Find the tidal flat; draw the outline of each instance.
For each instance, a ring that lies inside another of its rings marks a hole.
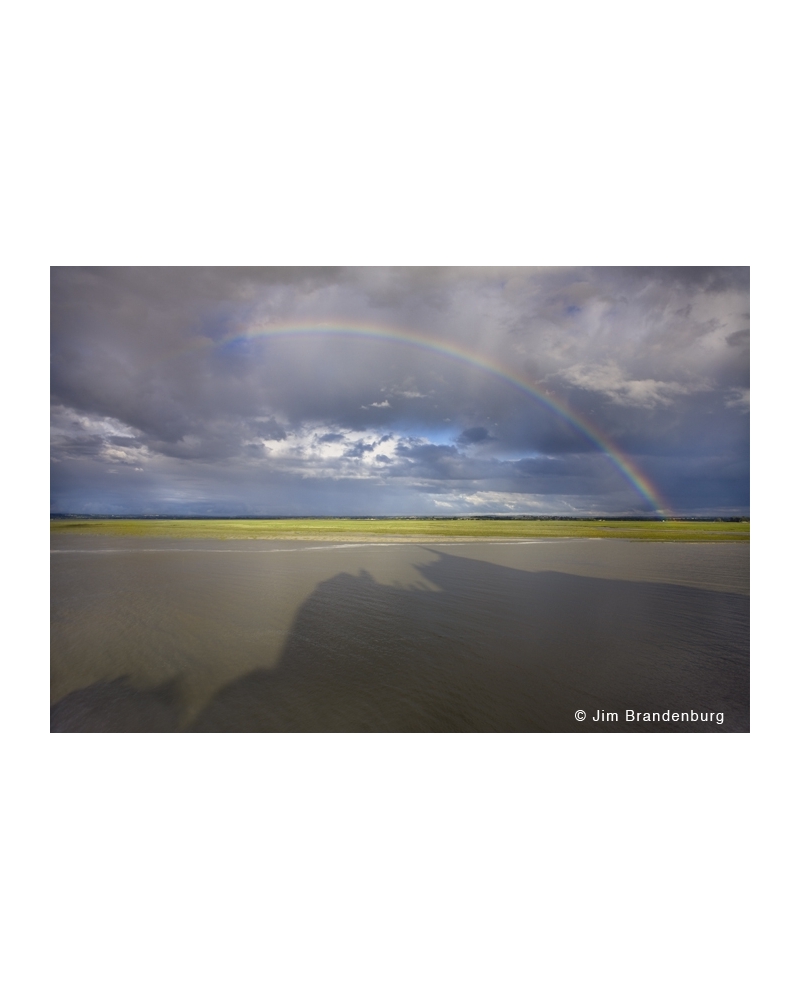
[[[602,535],[604,522],[435,521],[436,536],[420,537],[420,521],[291,522],[319,533],[298,539],[287,533],[287,521],[69,521],[54,522],[51,538],[52,629],[51,730],[61,732],[247,731],[542,732],[745,732],[749,730],[749,550],[747,522],[605,522],[612,537]],[[666,711],[722,715],[723,722],[660,721]],[[442,537],[445,524],[450,530],[531,532],[529,536]],[[659,721],[625,722],[625,711],[660,716]],[[622,531],[656,533],[659,545],[640,535],[620,537]],[[544,534],[566,530],[595,532],[587,537]],[[667,531],[692,533],[689,545]]]

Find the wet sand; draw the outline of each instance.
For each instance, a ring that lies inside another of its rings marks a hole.
[[[57,731],[747,731],[749,727],[748,630],[748,544],[565,540],[392,543],[143,539],[59,535],[52,538],[52,728]],[[724,714],[724,723],[624,723],[625,709],[654,712],[691,710]],[[591,722],[597,711],[619,714],[620,720]],[[582,724],[574,718],[580,708],[589,714]]]

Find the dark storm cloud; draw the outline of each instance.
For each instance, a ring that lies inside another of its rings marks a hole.
[[[662,284],[669,288],[683,288],[691,291],[716,292],[736,291],[749,293],[750,274],[749,267],[743,266],[713,267],[645,267],[607,268],[601,269],[613,275],[618,274],[636,283],[647,281]]]
[[[473,427],[464,430],[457,439],[457,443],[463,445],[478,444],[486,442],[494,439],[485,427]]]
[[[629,455],[680,511],[742,511],[747,505],[749,362],[749,271],[745,268],[55,268],[52,279],[53,507],[73,511],[243,513],[396,513],[503,510],[611,512],[647,510],[647,503],[586,435],[525,392],[477,366],[410,344],[337,336],[252,337],[257,331],[281,325],[325,322],[400,329],[485,358],[567,405]]]
[[[750,329],[746,328],[735,332],[726,336],[726,341],[731,347],[749,346]]]

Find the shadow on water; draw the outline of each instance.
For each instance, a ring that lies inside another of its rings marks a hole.
[[[180,715],[180,698],[177,682],[172,680],[158,687],[143,691],[131,686],[123,676],[110,682],[99,682],[69,694],[51,708],[51,732],[172,732],[178,730]]]
[[[377,583],[368,573],[342,573],[318,585],[299,610],[277,667],[248,673],[223,687],[187,728],[191,731],[222,732],[429,731],[740,731],[749,730],[749,600],[743,596],[674,585],[601,579],[550,571],[528,572],[439,552],[438,561],[417,569],[436,589],[406,589]],[[180,710],[177,684],[138,692],[122,678],[71,693],[52,708],[52,731],[176,731]],[[724,722],[625,723],[625,709],[641,712],[687,711],[724,713]],[[591,721],[598,711],[619,713],[619,721]],[[574,719],[578,708],[589,713],[583,724]]]

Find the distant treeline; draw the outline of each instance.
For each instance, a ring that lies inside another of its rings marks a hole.
[[[375,516],[355,515],[221,515],[131,514],[95,514],[51,513],[51,520],[71,519],[88,520],[120,520],[249,521],[315,520],[334,521],[578,521],[661,522],[665,521],[680,522],[750,522],[750,516],[677,516],[663,517],[655,515],[584,516],[540,515],[396,515]]]

